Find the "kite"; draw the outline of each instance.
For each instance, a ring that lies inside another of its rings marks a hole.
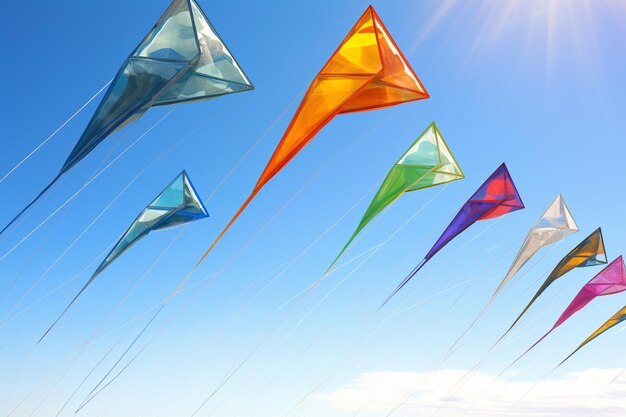
[[[206,209],[189,179],[187,173],[183,171],[144,209],[125,232],[89,279],[64,310],[43,335],[39,341],[43,339],[64,315],[79,297],[96,278],[100,274],[115,260],[128,250],[132,246],[151,232],[206,218],[209,216]]]
[[[337,115],[379,109],[409,102],[428,98],[429,96],[415,73],[391,37],[372,6],[369,6],[341,44],[312,82],[283,136],[250,195],[199,261],[201,263],[263,187],[295,157],[315,136],[319,131]]]
[[[446,229],[424,258],[418,265],[396,288],[387,298],[380,307],[381,308],[414,277],[417,273],[436,253],[457,236],[477,221],[491,219],[525,208],[505,164],[499,166],[462,207]]]
[[[405,193],[424,189],[444,184],[464,178],[464,174],[449,149],[436,124],[432,122],[421,134],[390,170],[366,211],[353,234],[330,266],[329,270],[340,258],[355,238],[370,221],[387,207],[393,203]]]
[[[525,308],[501,338],[505,336],[518,322],[531,306],[548,287],[555,281],[575,268],[582,267],[589,267],[607,263],[605,248],[601,228],[598,228],[587,237],[564,257],[553,270]]]
[[[580,230],[579,229],[572,216],[560,193],[530,230],[525,239],[506,275],[492,296],[488,304],[492,302],[500,291],[527,262],[542,248],[559,241]]]
[[[516,362],[544,339],[554,330],[562,324],[574,314],[583,308],[597,297],[615,294],[626,290],[626,268],[624,264],[623,258],[621,255],[608,265],[586,284],[581,289],[568,306],[549,331],[522,354],[516,361]]]
[[[626,306],[624,306],[586,339],[568,356],[558,365],[560,366],[584,346],[602,334],[610,329],[626,320]]]
[[[174,0],[149,33],[126,60],[111,83],[95,113],[56,177],[19,213],[1,230],[0,235],[40,198],[59,178],[84,158],[99,144],[112,134],[140,117],[151,107],[206,100],[229,94],[250,90],[254,88],[195,0]]]

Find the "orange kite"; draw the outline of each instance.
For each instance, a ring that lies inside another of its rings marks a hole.
[[[306,146],[325,125],[336,115],[378,109],[417,100],[428,98],[428,94],[415,73],[391,37],[371,5],[365,12],[311,84],[292,120],[251,194],[200,260],[199,265],[265,184],[269,181],[294,158],[299,151]]]

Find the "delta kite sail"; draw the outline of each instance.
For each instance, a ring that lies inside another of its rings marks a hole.
[[[587,237],[566,255],[556,266],[533,297],[525,308],[511,325],[507,331],[501,336],[500,340],[515,326],[531,306],[552,283],[567,273],[576,268],[583,267],[589,267],[607,263],[605,248],[601,228],[598,228]]]
[[[114,261],[140,240],[153,231],[159,230],[203,219],[209,216],[205,207],[188,177],[187,173],[183,171],[144,209],[125,232],[89,279],[64,310],[42,336],[40,341],[45,337],[93,281]]]
[[[558,365],[561,365],[587,344],[605,332],[618,325],[626,320],[626,306],[624,306],[595,331],[586,339],[569,355]]]
[[[195,0],[175,0],[144,39],[126,60],[111,83],[94,115],[55,178],[19,213],[3,228],[2,233],[39,199],[56,181],[89,154],[92,150],[109,136],[140,117],[151,107],[206,100],[233,93],[251,90],[253,86]]]
[[[366,226],[370,221],[405,193],[424,189],[444,184],[464,178],[464,174],[456,161],[436,124],[432,122],[390,170],[366,211],[353,234],[328,269],[332,267],[341,257],[356,237]]]
[[[315,136],[319,131],[337,115],[379,109],[409,102],[428,98],[429,96],[415,73],[391,37],[374,9],[370,5],[338,48],[312,82],[283,136],[250,195],[199,261],[200,264],[263,187],[295,157]]]
[[[528,261],[542,248],[557,242],[579,231],[579,229],[570,212],[561,194],[559,194],[530,230],[525,239],[507,273],[487,304],[490,304],[501,290]]]
[[[427,262],[449,242],[477,221],[496,218],[524,208],[524,205],[505,164],[499,166],[462,207],[449,225],[421,262],[397,287],[382,304],[381,308],[410,281]]]
[[[626,268],[624,264],[623,258],[621,255],[608,265],[586,284],[582,288],[555,323],[551,329],[520,356],[514,363],[520,359],[550,334],[554,330],[596,298],[601,296],[605,296],[619,293],[626,290]]]

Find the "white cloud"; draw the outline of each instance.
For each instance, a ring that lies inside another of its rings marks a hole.
[[[456,417],[486,417],[497,416],[520,417],[576,417],[581,416],[621,417],[626,416],[626,382],[623,378],[612,381],[624,369],[593,369],[569,374],[561,379],[548,379],[526,382],[513,381],[476,371],[462,383],[457,384],[467,371],[450,369],[425,373],[403,372],[372,372],[362,374],[347,385],[319,397],[340,414],[366,416],[370,415],[385,416],[399,404],[411,397],[393,416]]]

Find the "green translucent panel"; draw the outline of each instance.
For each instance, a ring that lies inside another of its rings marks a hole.
[[[146,58],[187,61],[196,57],[200,52],[196,38],[190,12],[188,5],[188,0],[176,0],[167,10],[152,30],[138,47],[133,55]]]
[[[431,123],[390,170],[362,218],[357,228],[331,266],[338,260],[354,239],[369,222],[404,193],[423,189],[462,179],[464,175],[456,162],[435,123]]]
[[[103,140],[108,136],[145,112],[151,104],[152,98],[176,76],[183,67],[179,64],[129,58],[116,77],[96,112],[66,161],[61,171],[65,172],[97,146]]]

